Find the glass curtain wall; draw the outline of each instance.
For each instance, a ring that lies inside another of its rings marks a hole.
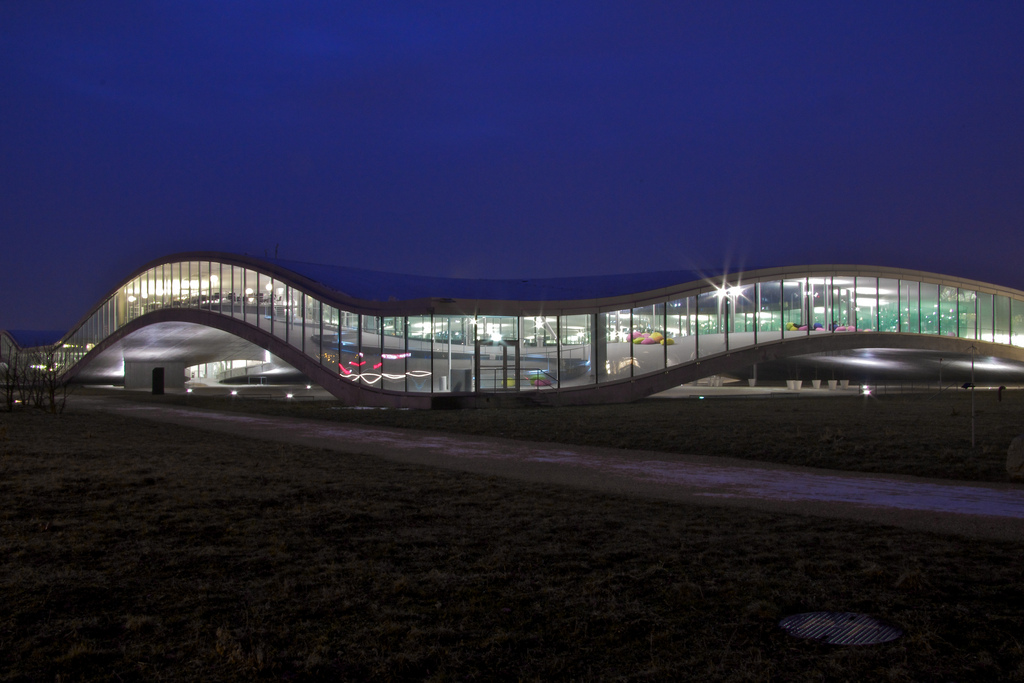
[[[370,385],[374,385],[381,379],[382,359],[382,317],[368,315],[361,315],[360,320],[360,346],[356,366],[363,382]]]
[[[806,309],[808,305],[806,294],[806,279],[792,279],[782,281],[782,307],[783,337],[799,336],[802,331],[805,337],[808,329],[806,321]]]
[[[945,336],[957,336],[958,328],[958,291],[956,287],[941,286],[939,290],[939,334]]]
[[[757,302],[756,287],[752,285],[732,287],[728,290],[729,318],[727,322],[730,335],[729,348],[737,348],[753,344],[756,340],[757,318]]]
[[[570,387],[631,378],[721,352],[793,336],[855,329],[943,335],[1024,346],[1024,300],[916,280],[846,276],[791,278],[704,290],[619,310],[564,315],[504,316],[362,316],[327,305],[283,281],[257,271],[215,262],[187,261],[155,265],[124,284],[66,339],[67,362],[74,362],[124,324],[164,307],[188,307],[232,316],[268,332],[343,377],[372,388],[400,392],[460,392]],[[493,382],[474,375],[490,373]]]
[[[558,332],[559,318],[550,316],[528,316],[521,318],[520,325],[521,332],[519,353],[521,372],[520,380],[527,383],[528,388],[547,389],[556,388],[559,383],[559,341]]]
[[[560,340],[559,385],[563,387],[594,384],[596,380],[593,364],[592,345],[592,324],[593,316],[589,314],[563,315],[559,320]]]
[[[900,332],[900,319],[901,315],[899,282],[895,279],[878,278],[878,330],[884,332]]]
[[[832,308],[831,299],[832,290],[829,278],[808,278],[808,300],[811,329],[828,329],[831,321],[829,312]]]
[[[245,290],[244,277],[245,270],[237,266],[231,266],[231,281],[229,291],[227,295],[227,304],[230,311],[230,315],[235,318],[242,318],[244,315]]]
[[[877,330],[878,318],[878,287],[877,278],[865,277],[856,277],[856,330],[861,331],[872,331]]]
[[[1013,299],[1011,300],[1010,333],[1011,343],[1015,346],[1024,346],[1024,301]]]
[[[855,279],[847,277],[832,277],[833,304],[831,325],[830,329],[834,331],[846,331],[856,329],[856,292]]]
[[[321,314],[322,304],[317,298],[304,294],[298,294],[303,302],[302,329],[304,350],[307,355],[314,358],[320,358],[322,354],[321,345],[322,339]]]
[[[432,391],[431,342],[431,315],[423,316],[410,316],[406,319],[407,341],[407,353],[406,366],[407,370],[406,391],[419,393],[424,392],[428,393]]]
[[[919,282],[900,280],[900,331],[915,334],[920,332],[920,286]]]
[[[995,342],[994,335],[994,298],[992,294],[988,293],[978,292],[976,296],[977,314],[977,338],[983,341]]]
[[[633,334],[630,309],[611,311],[598,314],[599,328],[599,351],[601,366],[599,370],[599,382],[610,381],[632,376],[632,346],[631,341]]]
[[[663,343],[665,336],[665,305],[660,303],[638,307],[632,309],[632,330],[630,342],[632,347],[634,374],[640,374],[660,370],[665,367],[665,347]]]
[[[473,318],[462,316],[443,316],[435,315],[432,319],[432,369],[435,393],[462,392],[470,392],[474,390],[473,374],[475,363],[475,327]]]
[[[976,292],[971,290],[959,289],[957,300],[958,322],[958,337],[972,339],[977,338]]]
[[[320,333],[311,338],[318,344],[320,351],[320,363],[332,372],[341,376],[347,376],[349,373],[342,362],[340,349],[341,339],[339,322],[340,320],[339,309],[323,303],[322,310],[322,325]]]
[[[995,336],[996,343],[1002,343],[1007,344],[1011,343],[1011,336],[1010,323],[1011,315],[1010,298],[1005,296],[997,295],[994,298]]]
[[[385,390],[394,391],[406,391],[406,340],[405,317],[382,317],[382,339],[381,362],[382,385]]]
[[[288,342],[291,331],[291,303],[289,299],[289,289],[280,280],[271,280],[271,290],[269,294],[269,300],[268,311],[273,322],[272,327],[274,335]]]
[[[669,301],[667,305],[666,328],[666,365],[671,366],[687,362],[696,358],[696,296],[690,296]]]
[[[938,285],[931,283],[921,282],[920,287],[920,332],[923,334],[939,334],[939,300]]]
[[[781,339],[783,326],[782,305],[782,283],[778,281],[766,281],[758,284],[759,309],[758,314],[758,340],[769,341]]]

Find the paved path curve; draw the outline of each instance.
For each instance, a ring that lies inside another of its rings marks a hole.
[[[983,538],[1024,541],[1024,485],[990,484],[799,468],[727,458],[684,456],[655,452],[547,444],[404,429],[370,427],[324,421],[223,412],[92,397],[75,397],[72,409],[104,412],[269,440],[287,442],[347,453],[369,454],[390,460],[645,497],[875,522],[921,530]]]

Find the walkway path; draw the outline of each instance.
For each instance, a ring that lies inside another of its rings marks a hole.
[[[792,467],[725,458],[674,455],[664,453],[538,443],[402,429],[366,427],[343,423],[212,411],[93,397],[75,397],[71,409],[106,412],[256,438],[304,445],[347,453],[369,454],[390,460],[645,497],[876,522],[909,528],[983,538],[1024,541],[1024,486],[926,479],[906,476],[866,474]]]

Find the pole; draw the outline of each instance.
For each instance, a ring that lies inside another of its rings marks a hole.
[[[975,446],[975,364],[975,355],[976,347],[972,344],[971,349],[972,353],[971,374],[971,405],[972,409],[971,414],[971,438],[972,450]]]

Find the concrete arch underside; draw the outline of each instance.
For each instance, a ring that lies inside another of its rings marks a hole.
[[[244,358],[256,351],[268,351],[348,405],[381,406],[415,408],[448,407],[470,408],[522,405],[577,405],[629,402],[714,375],[742,378],[755,375],[763,380],[833,378],[862,382],[917,380],[924,383],[944,376],[945,384],[969,381],[972,360],[978,384],[1024,384],[1024,349],[1002,344],[946,336],[871,332],[811,334],[770,341],[695,359],[666,369],[630,378],[581,386],[517,392],[418,394],[386,391],[356,383],[274,335],[246,322],[208,311],[170,307],[134,319],[96,345],[66,373],[67,380],[80,383],[106,383],[122,381],[127,363],[163,361],[189,366],[228,358]]]

